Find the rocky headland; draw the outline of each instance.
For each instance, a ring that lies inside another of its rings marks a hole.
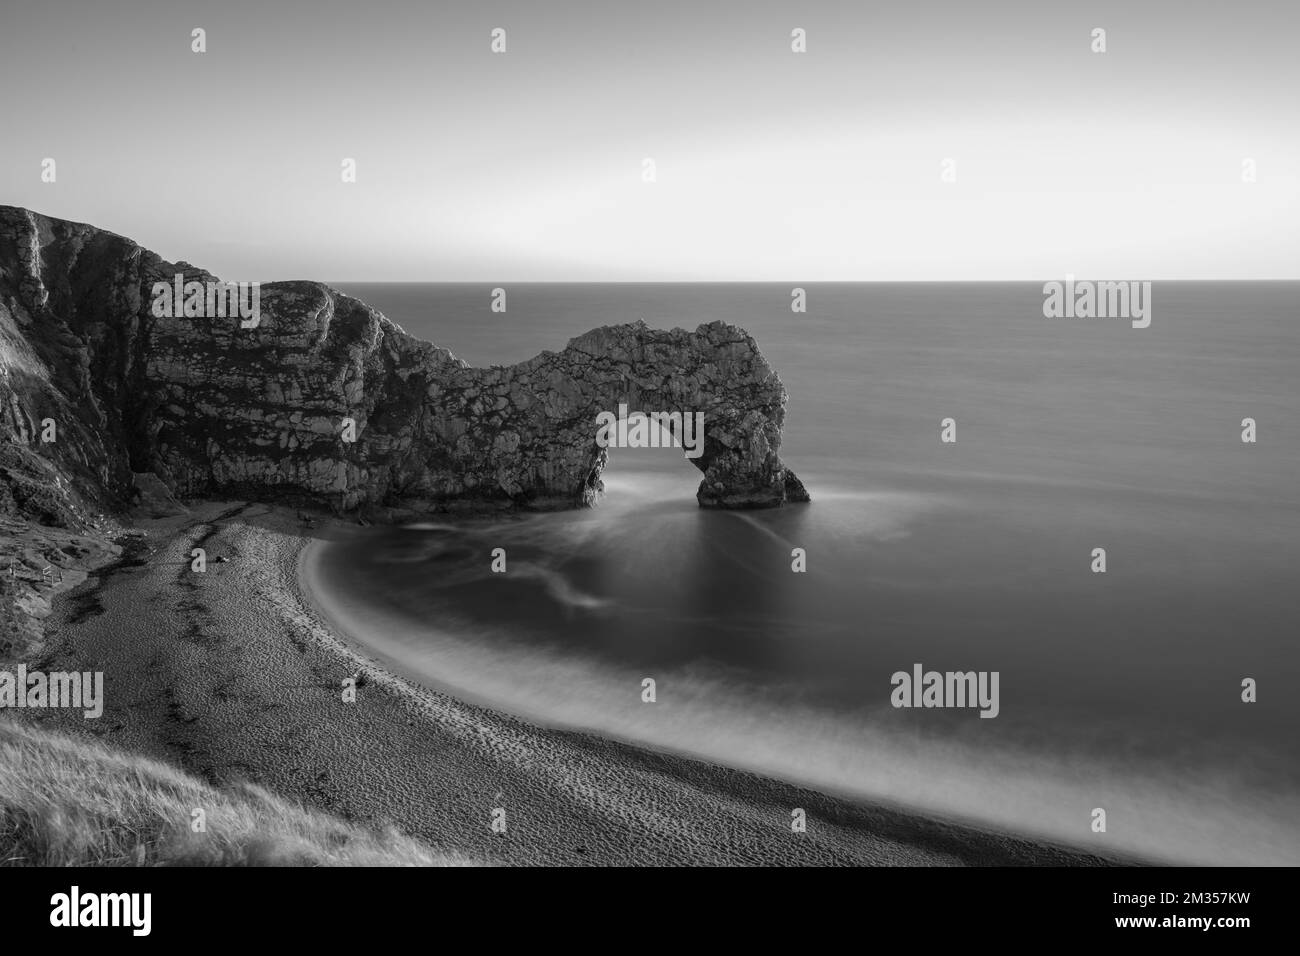
[[[704,413],[705,435],[698,500],[703,507],[765,507],[808,498],[779,455],[787,392],[747,332],[717,321],[692,331],[649,329],[643,322],[599,328],[513,367],[472,368],[445,349],[416,339],[366,304],[316,282],[280,282],[262,286],[260,322],[244,329],[237,318],[155,316],[151,307],[155,283],[220,281],[188,263],[169,263],[117,234],[11,207],[0,209],[0,437],[55,465],[55,495],[67,484],[95,500],[127,498],[135,473],[153,473],[179,497],[245,497],[263,500],[297,494],[347,509],[386,502],[433,509],[471,501],[522,507],[575,507],[594,503],[605,458],[594,439],[596,415],[618,407]],[[57,425],[57,440],[43,442],[40,426],[47,418]]]

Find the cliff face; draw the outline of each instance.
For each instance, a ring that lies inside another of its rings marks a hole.
[[[153,472],[180,497],[309,498],[344,510],[367,504],[397,505],[418,510],[471,506],[578,507],[596,502],[608,453],[596,443],[596,415],[619,408],[704,414],[703,454],[693,461],[705,474],[696,495],[702,507],[765,507],[807,500],[807,493],[778,457],[787,392],[746,332],[719,322],[686,330],[656,331],[641,323],[601,328],[516,366],[475,369],[442,349],[415,339],[366,304],[315,282],[263,284],[259,325],[243,329],[238,318],[154,317],[153,284],[217,279],[192,265],[168,263],[122,236],[0,205],[0,510],[51,524],[76,522],[85,507],[111,508],[128,500],[134,473]]]

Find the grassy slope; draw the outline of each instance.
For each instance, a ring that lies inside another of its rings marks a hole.
[[[219,790],[162,763],[108,749],[92,741],[50,733],[0,716],[0,865],[66,866],[171,865],[464,865],[467,861],[441,854],[395,831],[379,833],[297,806],[254,786],[245,785]],[[206,833],[191,831],[192,811],[198,807],[206,812]]]

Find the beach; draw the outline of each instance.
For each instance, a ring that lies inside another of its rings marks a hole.
[[[104,716],[92,721],[66,711],[28,711],[28,719],[174,764],[216,785],[247,781],[364,826],[396,828],[432,847],[491,865],[926,865],[1097,864],[1106,860],[1045,843],[863,802],[840,799],[750,773],[572,731],[545,728],[410,681],[367,658],[363,634],[337,634],[316,610],[301,577],[304,549],[345,529],[343,521],[320,517],[308,528],[290,509],[259,504],[214,502],[191,505],[186,513],[139,521],[143,545],[54,602],[41,667],[104,671]],[[191,571],[193,549],[206,550],[206,572]],[[794,810],[805,811],[806,832],[792,832]],[[344,680],[356,677],[355,702],[344,701]]]

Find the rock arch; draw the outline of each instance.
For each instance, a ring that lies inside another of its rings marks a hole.
[[[124,238],[87,226],[0,206],[0,337],[11,372],[0,378],[0,437],[17,441],[22,420],[52,409],[67,422],[68,441],[41,452],[63,466],[83,493],[125,499],[132,472],[151,470],[182,497],[312,498],[345,509],[371,504],[427,509],[490,507],[555,508],[591,506],[599,499],[606,454],[595,442],[596,416],[625,402],[631,410],[704,412],[705,436],[697,501],[706,508],[771,507],[809,497],[779,456],[787,393],[747,332],[719,321],[690,330],[653,330],[642,322],[598,328],[517,365],[473,369],[446,350],[416,339],[366,304],[313,281],[262,285],[261,316],[256,328],[241,328],[239,320],[153,315],[150,306],[154,282],[217,280],[193,265],[168,263]],[[342,441],[343,419],[354,420],[356,441]]]

